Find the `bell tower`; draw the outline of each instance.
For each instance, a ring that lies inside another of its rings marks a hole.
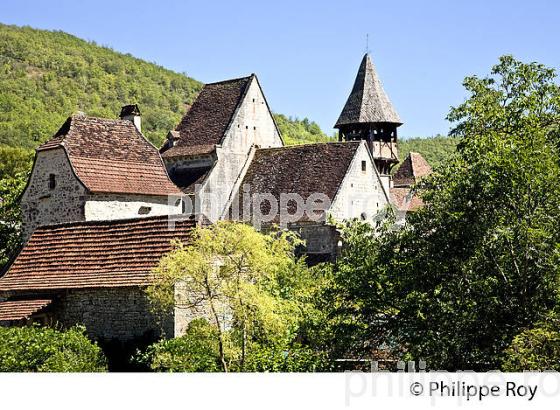
[[[381,175],[389,177],[392,167],[398,163],[397,138],[397,129],[402,123],[383,88],[369,54],[365,54],[362,60],[351,92],[335,126],[339,131],[339,141],[365,140],[373,156],[377,169]]]

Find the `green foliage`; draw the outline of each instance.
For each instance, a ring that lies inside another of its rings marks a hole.
[[[544,321],[539,323],[533,328],[524,330],[514,338],[511,344],[505,351],[505,358],[502,367],[504,371],[516,372],[531,371],[560,370],[560,331],[559,320],[557,316],[553,316]]]
[[[24,149],[0,146],[0,270],[9,258],[17,249],[21,243],[21,213],[19,205],[19,199],[24,190],[31,167],[32,161],[32,152]]]
[[[218,338],[217,330],[204,319],[194,319],[189,325],[184,335],[178,338],[162,340],[148,347],[145,353],[139,354],[138,361],[147,365],[151,369],[155,371],[176,372],[216,372],[221,370],[219,355]]]
[[[282,346],[271,344],[262,345],[264,344],[253,343],[249,350],[244,369],[245,371],[256,372],[308,372],[327,371],[331,369],[330,362],[324,352],[317,351],[307,346],[303,346],[297,343],[290,346]]]
[[[189,245],[176,244],[176,249],[163,258],[154,272],[154,283],[147,288],[147,294],[156,313],[168,311],[176,305],[208,313],[208,317],[215,328],[221,369],[225,371],[232,370],[244,371],[252,347],[266,345],[288,346],[294,341],[302,324],[314,315],[314,309],[310,302],[313,278],[303,261],[294,256],[295,247],[301,242],[292,232],[271,232],[267,234],[259,233],[252,227],[241,223],[219,222],[208,228],[197,228],[193,233]]]
[[[395,347],[396,355],[404,348],[406,359],[425,359],[430,369],[451,370],[486,370],[500,368],[504,351],[518,334],[544,318],[557,301],[560,247],[559,209],[557,203],[560,192],[560,163],[558,129],[560,110],[560,89],[554,82],[554,72],[538,64],[524,64],[506,56],[501,59],[489,78],[468,77],[464,83],[472,97],[451,112],[448,118],[456,124],[453,135],[460,140],[457,152],[417,187],[428,206],[407,216],[407,223],[402,230],[384,229],[376,237],[368,227],[348,227],[345,232],[348,243],[346,253],[335,266],[330,298],[333,309],[330,322],[336,338],[351,355],[363,354],[382,343]]]
[[[0,327],[0,371],[5,372],[101,372],[107,370],[106,361],[100,348],[89,340],[85,334],[85,327],[76,327],[63,332],[48,328],[33,326],[29,327]]]
[[[184,75],[173,72],[164,68],[80,39],[60,31],[48,31],[0,24],[0,144],[30,148],[51,137],[63,123],[68,116],[77,111],[83,111],[90,115],[116,119],[123,104],[138,103],[143,115],[143,133],[156,145],[160,144],[168,131],[176,125],[185,111],[185,103],[191,103],[201,87],[200,83]]]
[[[554,82],[554,72],[536,63],[524,64],[506,55],[487,78],[468,77],[464,83],[471,96],[466,102],[451,111],[449,119],[457,124],[452,134],[460,138],[458,153],[436,174],[425,180],[423,197],[430,205],[410,217],[406,229],[389,237],[385,252],[392,253],[392,280],[394,299],[399,311],[393,326],[401,341],[415,359],[426,359],[430,368],[482,370],[499,367],[502,353],[519,331],[542,319],[546,312],[553,307],[558,285],[559,228],[557,199],[560,192],[560,173],[556,126],[560,112],[560,89]]]
[[[438,135],[437,136],[426,138],[417,138],[399,139],[398,143],[399,157],[402,162],[410,152],[417,152],[421,154],[434,169],[451,157],[455,151],[459,139],[457,138]],[[399,169],[396,166],[394,170]]]
[[[274,114],[274,118],[286,145],[293,145],[309,143],[327,142],[335,140],[326,135],[316,123],[305,118],[302,121],[297,118],[287,117],[282,114]]]

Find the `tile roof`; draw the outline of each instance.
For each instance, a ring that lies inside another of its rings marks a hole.
[[[0,321],[15,320],[19,320],[28,318],[34,313],[42,309],[51,303],[51,300],[47,299],[39,299],[35,300],[17,300],[0,302]]]
[[[415,191],[408,187],[399,187],[395,188],[390,188],[390,194],[392,201],[395,205],[399,211],[414,211],[424,206],[424,202],[422,200]]]
[[[233,118],[235,113],[255,75],[214,83],[206,84],[189,110],[175,129],[179,134],[178,139],[174,142],[174,146],[165,150],[162,155],[165,158],[181,156],[198,155],[202,152],[207,153],[214,149],[215,145],[220,143]]]
[[[421,154],[414,152],[410,152],[393,176],[393,184],[395,187],[412,185],[416,183],[423,177],[430,174],[432,172],[432,168],[422,156]]]
[[[148,142],[131,121],[105,119],[75,115],[68,119],[55,136],[45,143],[38,147],[37,151],[63,147],[66,151],[77,176],[81,181],[91,192],[159,195],[180,194],[179,190],[170,180],[162,160],[156,148]]]
[[[257,149],[241,185],[241,187],[247,184],[250,188],[250,194],[259,193],[271,193],[279,202],[280,194],[292,193],[298,194],[306,200],[314,193],[321,193],[326,195],[332,203],[344,178],[360,144],[356,142],[337,142],[299,145],[275,148]],[[270,206],[266,200],[261,206],[262,214],[268,214]],[[291,201],[288,205],[288,212],[293,213],[297,208]],[[241,188],[237,199],[239,204],[243,204],[243,189]]]
[[[174,220],[175,228],[170,230],[168,216],[159,216],[124,220],[77,222],[64,224],[43,226],[36,229],[29,240],[0,281],[0,291],[35,290],[104,287],[120,287],[144,285],[148,283],[151,270],[155,267],[162,256],[171,249],[171,240],[176,239],[187,242],[197,222],[193,220]]]
[[[379,122],[403,124],[384,90],[378,75],[368,53],[363,58],[360,66],[351,92],[335,126],[337,128],[342,125],[358,123],[374,123]]]

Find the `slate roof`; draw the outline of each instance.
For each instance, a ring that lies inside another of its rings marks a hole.
[[[191,231],[197,223],[194,219],[174,221],[175,229],[169,229],[168,215],[124,220],[78,222],[43,226],[36,229],[29,240],[0,281],[0,291],[18,291],[80,288],[121,287],[145,285],[149,282],[150,273],[164,254],[171,250],[171,242],[174,238],[188,243]]]
[[[336,142],[290,146],[275,148],[257,149],[253,159],[243,179],[240,191],[236,200],[240,204],[244,203],[244,193],[242,187],[246,185],[250,186],[250,194],[259,193],[271,193],[279,202],[280,194],[292,193],[298,194],[306,201],[312,193],[323,193],[330,199],[332,203],[361,142]],[[261,206],[261,211],[264,215],[268,214],[271,205],[265,200]],[[288,212],[293,213],[297,209],[294,203],[288,202]]]
[[[360,123],[376,123],[380,122],[402,124],[400,118],[384,90],[369,54],[365,54],[363,58],[356,77],[352,90],[340,115],[334,128],[338,128],[342,125]]]
[[[42,309],[51,303],[51,300],[47,299],[38,299],[34,300],[17,300],[0,302],[0,321],[15,320],[19,320],[29,318],[34,313]]]
[[[172,148],[163,147],[162,157],[167,158],[182,156],[199,155],[212,152],[216,144],[220,143],[248,89],[251,82],[255,77],[254,73],[250,76],[241,78],[206,84],[189,110],[175,129],[179,134]]]
[[[170,180],[162,160],[156,148],[144,138],[131,121],[125,120],[115,120],[75,115],[68,119],[54,137],[37,148],[38,152],[56,148],[64,148],[78,178],[91,192],[155,195],[181,194],[179,190]]]
[[[410,152],[393,176],[393,184],[395,187],[410,186],[415,184],[423,177],[430,174],[432,172],[432,168],[422,156],[421,154],[414,152]]]

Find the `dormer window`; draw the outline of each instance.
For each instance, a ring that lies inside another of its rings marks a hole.
[[[50,190],[54,190],[56,187],[56,175],[54,174],[49,174],[49,188]]]

